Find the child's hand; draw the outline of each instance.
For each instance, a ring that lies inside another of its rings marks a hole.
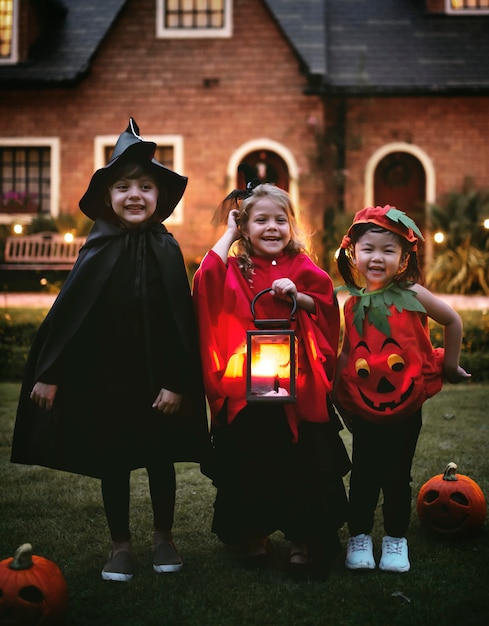
[[[178,411],[180,407],[182,399],[182,395],[176,393],[166,389],[162,388],[158,394],[151,408],[155,408],[163,413],[172,414]]]
[[[32,390],[30,397],[38,406],[47,410],[51,410],[52,408],[57,391],[57,385],[43,383],[37,381]]]
[[[272,294],[282,299],[290,301],[290,296],[297,298],[298,293],[297,288],[294,282],[288,278],[283,278],[274,280],[271,286],[272,290]]]
[[[232,234],[235,240],[239,238],[240,234],[238,227],[237,220],[239,216],[239,211],[235,209],[230,211],[228,216],[227,227],[228,231]]]
[[[471,374],[467,373],[459,364],[456,369],[444,369],[444,375],[446,379],[449,383],[456,384],[461,382],[467,379],[471,378]]]

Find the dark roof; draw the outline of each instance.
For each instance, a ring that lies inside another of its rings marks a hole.
[[[308,67],[311,74],[317,74],[320,65],[316,57],[322,49],[324,56],[322,81],[314,83],[319,91],[354,93],[460,93],[489,91],[489,16],[457,16],[427,13],[425,0],[335,0],[292,2],[285,0],[265,0],[283,24],[283,30]],[[313,29],[307,19],[303,22],[295,18],[294,12],[305,11],[314,20],[314,13],[320,19],[321,11],[317,5],[323,5],[325,29],[320,24]]]
[[[299,1],[281,0],[264,0],[285,35],[293,46],[305,65],[309,74],[326,76],[326,21],[325,16],[326,0],[303,0]]]
[[[265,4],[295,51],[309,80],[310,91],[353,94],[376,93],[474,93],[489,92],[489,16],[453,16],[427,13],[424,0],[264,0]],[[76,83],[86,76],[96,52],[125,4],[125,0],[37,0],[55,19],[47,20],[50,28],[32,49],[29,61],[15,65],[0,65],[0,88],[22,87],[46,87]]]
[[[37,3],[39,10],[43,11],[46,27],[32,47],[28,61],[12,65],[0,65],[0,84],[2,88],[17,87],[45,87],[76,83],[84,77],[89,69],[91,62],[101,43],[127,0],[44,0]]]

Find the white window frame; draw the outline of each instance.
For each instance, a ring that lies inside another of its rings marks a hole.
[[[0,147],[16,147],[20,148],[41,147],[50,147],[50,192],[51,200],[49,212],[51,217],[58,217],[59,213],[60,168],[60,140],[56,137],[18,137],[10,138],[0,137]],[[26,214],[14,213],[16,215],[0,214],[0,223],[9,224],[15,221],[26,223],[30,223],[33,218],[33,214]]]
[[[13,0],[13,15],[12,32],[11,53],[9,57],[0,58],[0,65],[14,64],[18,62],[18,17],[19,11],[18,7],[19,3],[19,0]]]
[[[156,38],[163,38],[179,39],[188,38],[230,38],[233,33],[233,0],[224,0],[224,25],[221,29],[213,28],[169,28],[165,27],[165,10],[166,0],[156,0]]]
[[[181,174],[183,170],[183,136],[179,135],[150,135],[144,137],[144,141],[154,142],[158,146],[171,146],[173,149],[173,163],[170,169]],[[119,135],[106,135],[95,137],[94,144],[94,159],[95,171],[106,165],[105,156],[105,152],[107,147],[113,148],[118,140]],[[167,225],[179,225],[183,223],[184,213],[183,198],[177,205],[172,213],[164,222]]]
[[[475,16],[480,15],[489,15],[489,6],[485,7],[480,7],[454,8],[452,5],[452,0],[445,0],[445,11],[448,15],[455,16],[462,16],[471,15]]]

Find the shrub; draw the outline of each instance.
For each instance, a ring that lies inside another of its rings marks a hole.
[[[31,310],[23,310],[16,313],[0,315],[0,381],[7,382],[15,382],[21,380],[31,343],[38,328],[47,311],[40,309]],[[461,359],[461,365],[472,374],[472,380],[476,382],[489,380],[489,311],[473,311],[459,311],[464,321],[464,334]],[[430,320],[430,333],[432,342],[435,347],[443,346],[443,328],[434,322]]]

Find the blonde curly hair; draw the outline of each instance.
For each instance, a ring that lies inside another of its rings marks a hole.
[[[243,199],[239,207],[239,214],[237,221],[240,230],[247,225],[249,220],[251,211],[257,202],[262,199],[267,197],[283,209],[288,219],[291,235],[290,241],[284,249],[284,253],[293,256],[301,252],[309,253],[305,237],[300,228],[296,218],[289,194],[282,189],[274,185],[267,183],[256,185],[248,198]],[[254,253],[253,246],[249,240],[242,235],[235,243],[233,247],[233,252],[238,260],[239,267],[243,274],[248,277],[252,274],[253,266],[252,257]]]

